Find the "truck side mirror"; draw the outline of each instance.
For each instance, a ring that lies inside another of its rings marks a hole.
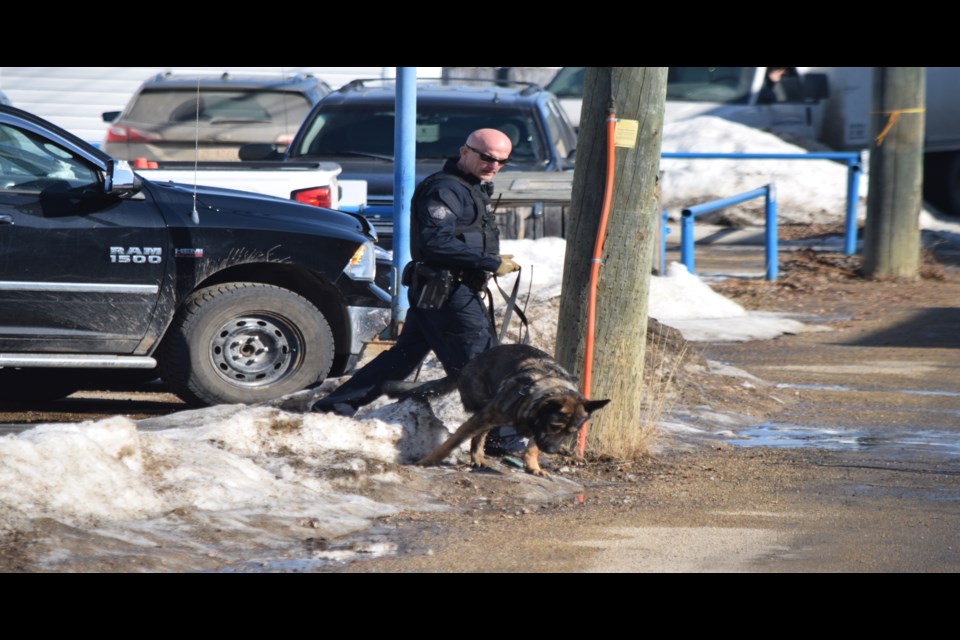
[[[815,102],[829,97],[829,90],[828,75],[821,73],[808,73],[803,78],[803,99],[807,102]]]
[[[122,111],[109,111],[102,113],[102,120],[107,123],[111,123],[118,119]]]
[[[107,193],[120,195],[137,191],[140,187],[140,180],[132,169],[127,161],[120,160],[118,161],[113,161],[110,165],[107,183],[104,186]]]

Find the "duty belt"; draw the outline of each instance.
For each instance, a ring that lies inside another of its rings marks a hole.
[[[453,270],[456,279],[472,290],[478,292],[483,291],[486,287],[491,275],[490,273],[482,270],[474,269],[467,269],[465,270]]]

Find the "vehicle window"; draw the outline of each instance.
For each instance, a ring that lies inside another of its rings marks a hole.
[[[215,123],[258,122],[302,122],[311,108],[308,98],[300,94],[279,91],[201,90],[199,97],[199,118],[201,122]],[[196,90],[144,90],[132,106],[127,118],[131,121],[149,123],[172,123],[193,122],[198,116],[198,100]]]
[[[757,104],[767,104],[781,102],[802,102],[804,98],[801,81],[796,67],[766,67],[763,83],[758,93]]]
[[[559,98],[582,98],[583,94],[584,74],[584,67],[563,67],[550,82],[545,89]]]
[[[549,135],[553,146],[561,157],[566,158],[575,147],[575,135],[566,124],[559,105],[552,101],[547,103],[549,113],[546,121]]]
[[[35,192],[80,190],[98,184],[100,180],[100,172],[68,151],[39,136],[6,124],[0,124],[0,190]]]
[[[547,159],[544,142],[532,114],[507,109],[481,110],[467,108],[418,106],[416,121],[417,158],[446,158],[456,156],[470,132],[482,128],[495,128],[508,135],[515,146],[511,157],[519,163],[544,163]],[[395,113],[392,107],[379,107],[358,105],[329,106],[319,112],[293,155],[297,156],[348,155],[354,154],[393,158]]]
[[[668,72],[667,100],[739,103],[747,103],[756,67],[669,67]],[[583,98],[584,67],[564,67],[545,88],[559,98]]]
[[[733,103],[747,103],[756,67],[669,67],[667,81],[667,100]]]

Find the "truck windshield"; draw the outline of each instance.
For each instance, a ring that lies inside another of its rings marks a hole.
[[[532,114],[510,109],[475,109],[447,106],[418,105],[416,120],[416,155],[418,159],[439,159],[457,156],[468,135],[474,130],[482,128],[495,128],[507,134],[513,143],[512,161],[516,164],[544,164],[548,161],[542,133],[538,128]],[[394,127],[395,113],[392,104],[388,106],[358,105],[330,106],[318,112],[296,149],[291,150],[291,157],[353,155],[394,158]]]
[[[756,67],[669,67],[667,81],[667,100],[699,102],[747,103],[750,95],[752,81],[755,75]]]
[[[197,91],[193,89],[170,89],[143,90],[131,108],[127,117],[130,121],[152,123],[192,123],[199,117],[199,121],[212,124],[230,122],[281,123],[287,130],[290,123],[296,124],[303,121],[312,106],[305,96],[291,92],[233,89],[228,90],[212,89],[201,90],[198,103]]]
[[[756,67],[669,67],[667,81],[667,99],[675,101],[739,103],[747,103],[750,95],[752,83],[756,73]],[[563,67],[547,87],[547,90],[562,98],[583,98],[584,67]]]

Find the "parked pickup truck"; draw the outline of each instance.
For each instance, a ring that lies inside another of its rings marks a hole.
[[[171,389],[191,404],[254,403],[294,392],[350,370],[358,359],[364,340],[375,336],[389,318],[390,296],[375,284],[375,230],[362,216],[238,191],[154,181],[57,126],[14,107],[0,106],[0,397],[9,402],[63,397],[81,386],[82,380],[98,371],[156,372]]]
[[[300,203],[338,210],[342,205],[357,206],[365,204],[366,183],[362,181],[341,182],[338,178],[343,169],[336,162],[306,161],[268,161],[206,161],[200,162],[172,161],[152,163],[147,168],[134,163],[134,170],[143,177],[155,182],[173,182],[202,185],[234,189],[293,200]]]
[[[415,182],[441,169],[446,159],[458,156],[470,132],[482,128],[496,128],[512,139],[510,162],[501,173],[525,172],[545,174],[566,173],[572,177],[577,137],[553,95],[530,83],[512,84],[482,80],[441,80],[419,79],[416,88],[415,140],[416,144]],[[339,177],[366,183],[362,212],[376,226],[381,246],[392,249],[396,81],[356,80],[327,95],[313,107],[284,153],[275,145],[249,145],[241,150],[241,158],[270,160],[280,156],[285,162],[321,161],[338,163],[344,170]],[[528,200],[521,207],[503,200],[496,209],[501,238],[531,238],[562,233],[566,216],[563,205]]]

